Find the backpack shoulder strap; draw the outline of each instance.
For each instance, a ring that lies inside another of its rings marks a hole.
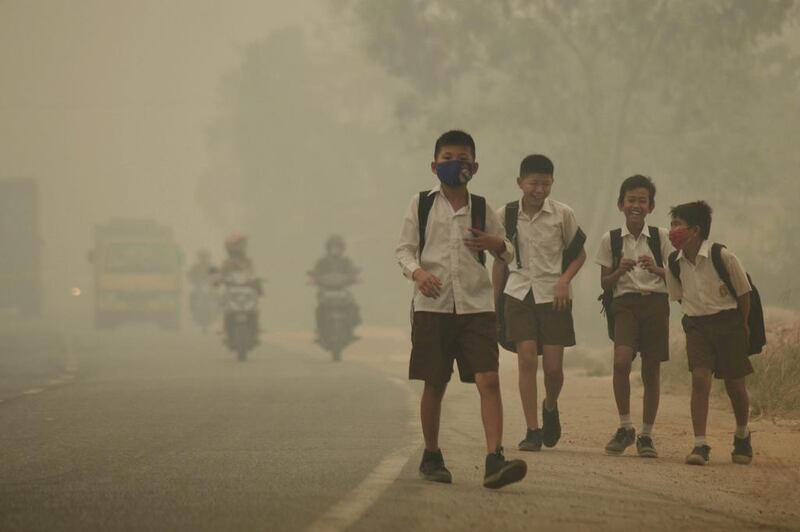
[[[420,259],[425,245],[426,235],[427,221],[435,199],[435,194],[430,194],[430,191],[422,191],[419,193],[418,212],[419,239],[418,252]]]
[[[711,259],[715,270],[720,278],[726,286],[733,297],[738,300],[738,296],[733,284],[729,273],[721,257],[721,251],[725,246],[719,243],[713,243],[711,247]]]
[[[660,268],[663,268],[663,259],[661,251],[661,247],[660,228],[653,226],[649,226],[648,229],[649,229],[650,237],[648,240],[648,244],[653,255],[657,266]]]
[[[680,264],[678,260],[678,251],[674,251],[669,254],[668,260],[668,265],[671,272],[673,276],[677,279],[679,283],[681,282],[680,273]]]
[[[586,235],[579,226],[572,240],[562,253],[562,272],[565,272],[569,266],[580,254],[584,247]]]
[[[623,244],[622,239],[622,232],[621,228],[610,230],[610,243],[612,258],[612,270],[616,270],[619,266],[622,256],[622,248]]]
[[[517,230],[519,211],[519,205],[518,201],[508,202],[505,208],[505,222],[506,238],[514,245],[516,262],[518,269],[522,268],[519,246],[517,235]]]
[[[482,231],[486,231],[486,201],[484,197],[473,194],[470,194],[472,219],[472,227]],[[481,251],[478,255],[479,260],[482,265],[485,265],[486,261],[486,251]]]

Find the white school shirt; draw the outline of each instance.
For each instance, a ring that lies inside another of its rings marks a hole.
[[[677,254],[680,267],[680,282],[674,277],[668,267],[666,279],[671,300],[681,301],[681,308],[686,315],[691,317],[711,315],[725,310],[736,309],[739,305],[734,295],[730,294],[726,286],[715,270],[710,254],[711,244],[706,240],[702,244],[693,265],[684,255],[682,251]],[[738,296],[744,295],[752,290],[747,278],[746,273],[739,260],[734,254],[723,248],[721,252],[721,258],[729,274],[734,288]]]
[[[554,301],[554,287],[562,275],[562,264],[563,252],[575,236],[579,228],[573,211],[569,206],[546,197],[542,207],[532,218],[525,213],[520,198],[517,225],[517,240],[522,268],[518,268],[516,261],[508,262],[509,274],[504,293],[519,300],[523,300],[531,289],[536,303],[546,303]],[[501,223],[505,225],[505,206],[497,211]],[[572,296],[572,289],[570,285],[570,299]]]
[[[668,293],[664,279],[655,274],[649,272],[637,263],[634,269],[621,276],[613,290],[614,297],[629,293]],[[648,242],[651,237],[649,228],[646,224],[637,239],[628,229],[626,224],[621,227],[622,245],[622,258],[637,259],[644,254],[655,259]],[[595,261],[596,263],[609,269],[613,267],[610,232],[606,232],[602,237]],[[663,266],[666,270],[669,255],[673,250],[669,238],[669,231],[664,228],[658,228]]]
[[[419,239],[419,224],[418,213],[419,195],[414,195],[404,218],[399,240],[395,254],[403,273],[408,279],[412,279],[413,272],[420,268],[436,276],[442,283],[440,296],[435,299],[427,297],[414,289],[414,310],[444,313],[469,314],[494,311],[494,298],[490,276],[486,267],[479,262],[478,255],[467,248],[463,240],[472,234],[467,230],[472,226],[471,197],[465,207],[455,211],[441,192],[441,186],[436,186],[429,194],[436,195],[427,222],[426,237],[421,259],[418,257]],[[504,262],[512,261],[514,256],[513,246],[505,238],[503,228],[492,209],[486,204],[486,232],[505,239],[505,251],[500,257]]]

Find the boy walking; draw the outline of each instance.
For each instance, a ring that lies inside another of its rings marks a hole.
[[[744,378],[754,371],[748,359],[750,332],[747,325],[750,308],[751,287],[745,271],[737,257],[722,246],[708,242],[712,218],[712,208],[702,200],[676,206],[671,209],[671,230],[669,236],[673,245],[678,251],[671,255],[666,279],[671,299],[680,301],[684,315],[682,323],[686,336],[686,347],[689,369],[692,375],[691,414],[695,440],[693,449],[686,459],[686,463],[692,465],[708,465],[711,449],[706,440],[706,429],[712,376],[723,380],[735,414],[736,428],[733,444],[732,461],[739,464],[749,464],[752,460],[751,435],[748,427],[749,413],[749,399]],[[721,278],[716,261],[730,277],[727,283]]]
[[[513,256],[513,247],[503,237],[502,227],[491,209],[487,208],[485,199],[468,193],[467,184],[479,168],[475,160],[475,143],[470,135],[462,131],[448,131],[436,141],[431,169],[441,185],[413,197],[404,219],[396,256],[404,275],[415,282],[413,306],[412,343],[409,378],[425,381],[420,411],[425,448],[419,470],[423,479],[450,484],[452,477],[446,467],[438,441],[442,400],[456,361],[462,382],[475,382],[480,395],[481,411],[487,446],[484,487],[499,488],[522,479],[527,471],[526,462],[519,460],[505,460],[502,451],[502,405],[498,373],[498,352],[491,284],[485,265],[485,251],[509,261]]]
[[[604,304],[609,322],[609,333],[614,342],[613,389],[620,421],[619,427],[604,449],[608,455],[621,455],[635,440],[638,456],[657,459],[658,454],[653,443],[652,432],[660,400],[660,364],[669,359],[669,305],[664,262],[671,252],[668,230],[646,225],[645,218],[654,210],[656,188],[651,179],[640,174],[626,179],[621,185],[617,206],[626,219],[624,225],[603,235],[595,261],[601,266],[601,284],[605,297],[609,297],[610,307]],[[642,360],[641,375],[644,387],[642,426],[637,438],[630,412],[630,376],[632,363],[637,353],[641,353]]]
[[[518,444],[521,451],[540,451],[542,444],[554,448],[561,436],[558,402],[564,379],[563,368],[564,347],[575,345],[570,283],[585,261],[586,255],[583,246],[585,238],[570,207],[549,198],[554,180],[554,165],[548,157],[539,154],[527,156],[522,162],[517,183],[522,192],[522,198],[505,206],[497,212],[508,235],[513,235],[516,260],[494,261],[493,276],[497,300],[504,300],[504,317],[507,340],[515,345],[518,356],[519,390],[527,427],[526,437]],[[539,429],[537,383],[538,358],[541,353],[546,392],[542,407],[543,428]]]

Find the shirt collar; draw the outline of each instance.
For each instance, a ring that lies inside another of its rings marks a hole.
[[[623,224],[621,229],[622,231],[621,236],[624,237],[628,235],[632,235],[627,226],[627,224]],[[649,240],[651,237],[648,225],[645,225],[642,230],[641,234],[646,236]]]
[[[709,257],[709,252],[710,246],[708,240],[704,240],[698,252],[697,256],[702,257],[706,259]],[[683,250],[680,250],[677,256],[678,260],[685,257]]]
[[[430,196],[438,193],[446,202],[446,199],[443,194],[441,189],[442,187],[440,182],[432,188],[428,194]],[[467,210],[471,212],[471,203],[472,195],[468,190],[467,206]]]
[[[543,205],[539,212],[553,213],[554,211],[550,198],[545,198]],[[518,208],[518,213],[524,214],[523,200],[521,197],[518,203],[519,207]]]

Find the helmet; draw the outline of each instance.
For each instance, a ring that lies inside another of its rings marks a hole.
[[[224,243],[226,250],[230,252],[243,251],[246,245],[247,237],[242,233],[237,231],[230,234],[225,238]]]
[[[336,248],[342,252],[345,250],[346,245],[344,240],[339,234],[334,234],[329,237],[326,243],[326,248],[329,253],[334,248]]]

